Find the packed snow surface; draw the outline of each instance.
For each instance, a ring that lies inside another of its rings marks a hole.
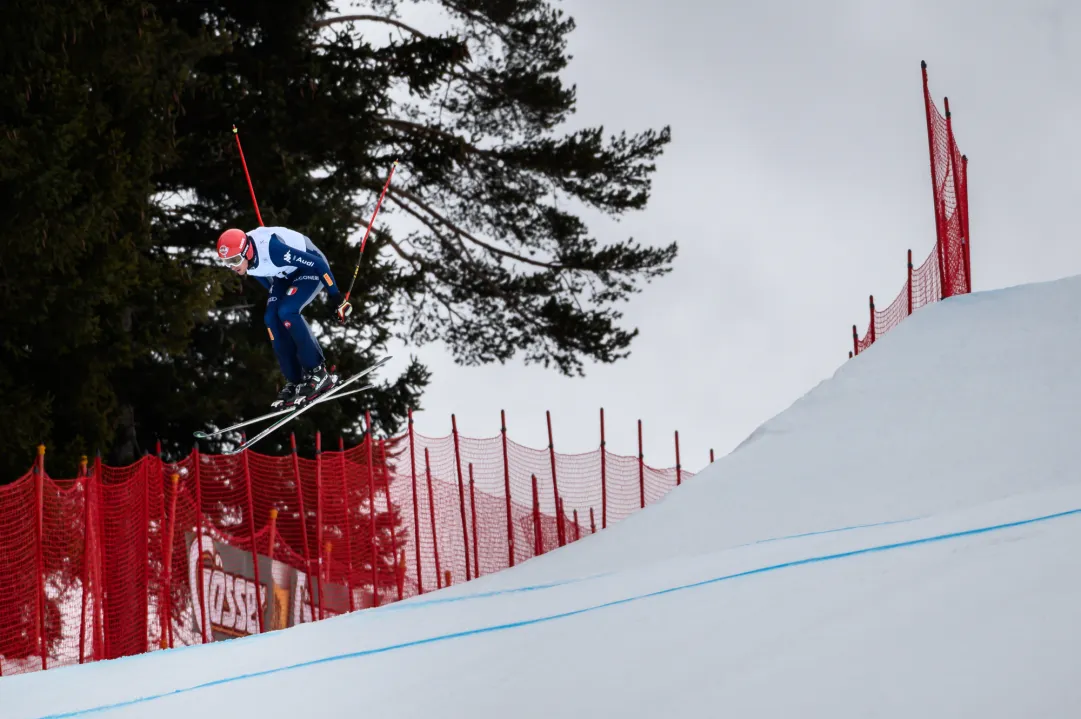
[[[962,296],[923,308],[753,434],[744,444],[659,501],[611,528],[504,572],[394,604],[266,635],[0,679],[0,718],[55,716],[188,718],[196,716],[594,717],[1069,717],[1081,712],[1081,563],[1081,483],[1077,469],[1081,445],[1081,278],[1059,281]],[[715,387],[719,412],[724,410],[724,385]]]

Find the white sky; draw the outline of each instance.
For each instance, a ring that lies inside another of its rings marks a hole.
[[[683,467],[697,472],[713,447],[719,457],[846,362],[853,322],[866,329],[868,293],[884,308],[904,282],[906,249],[921,263],[933,246],[933,220],[920,61],[927,60],[933,99],[949,96],[959,149],[969,157],[973,279],[976,291],[1075,274],[1081,267],[1081,254],[1069,209],[1080,193],[1081,5],[1046,0],[878,3],[867,0],[724,2],[717,0],[568,0],[557,4],[576,20],[565,81],[578,87],[578,110],[568,129],[602,124],[608,134],[672,125],[673,140],[658,163],[649,207],[618,222],[587,214],[590,228],[602,242],[633,237],[644,244],[680,243],[673,274],[650,285],[625,308],[625,324],[641,329],[628,360],[587,369],[586,378],[568,378],[517,360],[505,366],[458,367],[442,347],[392,348],[403,362],[412,351],[434,371],[415,429],[424,435],[447,435],[453,411],[465,436],[497,435],[500,408],[507,410],[510,438],[535,447],[547,446],[544,411],[552,411],[557,452],[586,452],[598,446],[598,408],[605,407],[609,450],[636,455],[636,419],[643,419],[647,464],[674,465],[673,430],[679,430]],[[424,30],[424,12],[408,16]]]

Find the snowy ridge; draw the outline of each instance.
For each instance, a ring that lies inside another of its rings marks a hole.
[[[208,708],[240,715],[364,714],[393,716],[536,717],[583,713],[596,716],[1068,716],[1081,702],[1075,667],[1081,666],[1081,582],[1074,555],[1081,537],[1081,481],[1076,472],[1076,438],[1081,435],[1081,278],[952,298],[920,310],[760,429],[740,447],[664,498],[609,529],[500,573],[391,605],[260,636],[0,679],[0,717],[82,716],[187,718]]]

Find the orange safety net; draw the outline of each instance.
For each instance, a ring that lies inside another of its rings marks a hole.
[[[862,338],[858,334],[857,327],[853,326],[853,355],[865,351],[877,338],[897,325],[906,317],[919,308],[945,298],[971,292],[971,278],[968,225],[967,158],[959,152],[953,132],[948,98],[945,102],[946,116],[939,113],[930,96],[925,64],[923,70],[924,96],[927,119],[936,229],[936,244],[927,259],[917,268],[913,268],[910,250],[908,264],[909,278],[893,302],[883,311],[876,310],[872,296],[870,303],[870,316],[867,329]]]
[[[5,580],[0,599],[0,676],[271,631],[401,599],[496,572],[610,526],[658,499],[694,474],[680,468],[656,469],[635,458],[615,455],[605,450],[573,455],[522,446],[508,439],[504,430],[494,438],[430,437],[412,433],[317,453],[315,458],[267,456],[248,450],[234,456],[193,453],[173,463],[149,454],[128,467],[108,467],[98,461],[71,480],[52,479],[41,459],[24,477],[0,489],[0,571]]]

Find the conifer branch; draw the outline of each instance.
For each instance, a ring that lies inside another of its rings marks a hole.
[[[403,197],[411,201],[437,220],[443,225],[455,233],[494,254],[535,266],[560,271],[569,269],[561,264],[538,261],[492,245],[481,240],[467,232],[435,210],[423,200],[408,190],[401,188],[392,188],[388,189],[388,195],[397,200]]]

